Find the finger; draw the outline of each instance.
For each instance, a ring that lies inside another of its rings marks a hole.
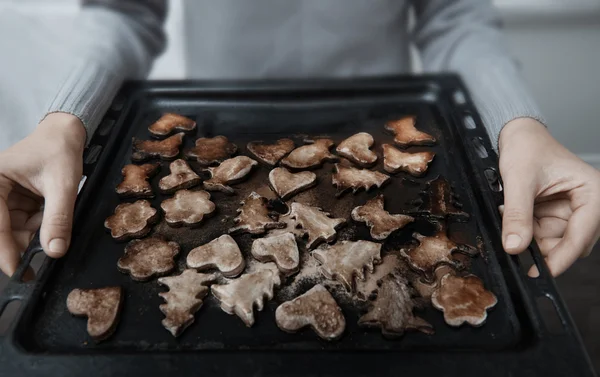
[[[549,238],[544,238],[536,239],[536,241],[541,252],[543,256],[547,257],[550,251],[550,250],[554,249],[558,243],[562,240],[562,237],[555,237],[557,238],[547,237]]]
[[[550,217],[554,217],[565,220],[569,219],[572,213],[571,204],[568,199],[563,199],[559,200],[555,200],[541,203],[536,203],[534,211],[534,216],[538,218]]]
[[[8,202],[7,200],[8,207],[10,211],[17,209],[30,213],[31,212],[39,211],[41,204],[38,200],[33,199],[32,197],[26,196],[13,190],[8,196]]]
[[[45,183],[44,190],[45,204],[42,221],[40,235],[41,245],[48,256],[55,258],[63,256],[66,252],[70,243],[74,205],[76,199],[77,185],[72,179],[58,179],[54,177]]]
[[[536,265],[534,265],[536,264],[532,265],[528,272],[528,276],[534,278],[536,278],[540,276],[539,271]]]
[[[40,227],[42,222],[43,216],[43,212],[39,211],[39,212],[33,214],[27,221],[23,226],[23,230],[27,230],[29,231],[36,232]]]
[[[19,210],[9,210],[9,214],[11,222],[11,227],[13,230],[18,229],[22,229],[26,222],[27,222],[29,218],[29,214],[26,212]]]
[[[0,195],[0,268],[6,275],[11,276],[15,271],[20,260],[20,254],[19,249],[13,238],[12,233],[10,215],[6,201],[8,194],[5,192],[1,192]]]
[[[522,252],[528,246],[531,241],[533,232],[533,211],[535,195],[534,179],[522,179],[525,174],[513,169],[503,176],[505,185],[504,196],[504,209],[502,218],[503,230],[502,228],[503,244],[506,251],[511,254],[516,254]]]
[[[564,220],[557,218],[552,217],[548,218],[535,219],[533,224],[534,228],[533,230],[536,238],[562,238],[564,234],[568,224],[568,222]]]
[[[18,248],[19,252],[24,252],[27,248],[31,242],[35,233],[34,233],[30,231],[25,231],[22,230],[18,231],[13,231],[13,238]]]

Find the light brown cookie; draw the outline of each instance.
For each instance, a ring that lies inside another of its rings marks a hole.
[[[257,158],[261,161],[269,165],[276,165],[278,162],[295,148],[293,140],[285,138],[276,141],[275,143],[269,144],[258,141],[251,142],[247,144],[247,149]]]
[[[133,152],[131,156],[132,161],[139,162],[151,159],[158,158],[165,160],[173,160],[179,155],[180,147],[183,142],[184,133],[178,133],[163,140],[139,140],[134,137],[132,142],[133,146]]]
[[[115,240],[122,241],[130,239],[143,237],[149,233],[152,225],[158,221],[159,217],[158,211],[152,207],[149,201],[145,200],[139,200],[133,203],[122,203],[117,206],[113,215],[105,219],[104,226],[111,231],[111,235]]]
[[[346,321],[341,309],[326,288],[318,284],[302,295],[290,301],[285,302],[276,309],[275,316],[277,325],[282,331],[293,333],[309,325],[320,338],[329,341],[338,339],[343,333],[345,329]]]
[[[355,193],[361,189],[368,191],[373,187],[379,188],[389,181],[390,177],[387,175],[377,171],[373,171],[366,169],[359,169],[352,167],[343,166],[340,164],[335,164],[334,171],[332,175],[332,184],[337,188],[337,192],[336,196],[339,196],[348,190],[352,190],[352,193]]]
[[[453,192],[447,180],[441,177],[437,177],[427,183],[427,189],[420,194],[423,198],[423,203],[420,205],[419,210],[425,213],[427,216],[439,219],[444,219],[449,218],[456,221],[468,221],[469,215],[462,210],[462,205],[458,202],[458,198]]]
[[[118,323],[119,315],[123,298],[121,287],[116,286],[94,289],[75,289],[70,292],[67,298],[66,305],[70,313],[76,316],[84,316],[88,318],[87,325],[87,332],[94,340],[99,341],[103,340],[111,336],[114,332]]]
[[[195,159],[199,163],[206,166],[221,162],[229,158],[237,152],[237,146],[229,141],[227,137],[219,135],[211,138],[202,137],[195,141],[195,147],[186,152],[186,156],[191,159]]]
[[[356,288],[356,297],[362,300],[366,300],[372,297],[379,289],[379,284],[382,278],[391,274],[398,275],[402,275],[406,267],[404,262],[401,258],[394,254],[387,254],[382,257],[381,263],[375,266],[373,272],[367,272],[365,275],[365,280],[355,280]]]
[[[216,209],[215,204],[210,199],[210,194],[202,190],[198,191],[180,190],[175,193],[174,197],[164,200],[161,204],[161,208],[164,212],[167,224],[173,227],[186,226],[195,226],[200,224],[205,218],[213,215]]]
[[[231,236],[227,235],[223,235],[206,244],[192,249],[188,254],[186,263],[188,267],[199,270],[218,269],[224,276],[229,278],[237,276],[242,273],[245,267],[245,261],[237,244]]]
[[[158,295],[166,302],[158,307],[166,317],[162,321],[162,325],[175,337],[179,336],[186,328],[194,322],[194,315],[201,307],[203,303],[203,298],[207,295],[209,290],[208,285],[216,280],[217,276],[214,274],[207,274],[199,273],[192,269],[186,269],[180,275],[174,276],[162,277],[158,279],[158,283],[169,288],[169,292],[160,292]]]
[[[416,123],[416,116],[406,116],[397,120],[389,121],[385,125],[385,129],[393,133],[394,135],[394,141],[399,147],[405,148],[410,146],[429,145],[433,145],[436,143],[436,139],[431,135],[420,131],[415,127]]]
[[[230,233],[244,232],[256,235],[265,233],[268,229],[281,228],[286,225],[275,220],[270,216],[268,206],[267,208],[268,200],[255,192],[252,192],[248,197],[241,202],[241,206],[237,211],[238,215],[234,220],[236,225],[229,230]]]
[[[290,232],[277,235],[261,238],[254,240],[252,245],[251,252],[256,259],[262,262],[274,262],[284,275],[289,275],[297,271],[299,266],[299,252],[294,234]]]
[[[423,319],[414,315],[413,312],[415,306],[411,297],[409,288],[405,280],[393,275],[388,275],[381,280],[381,286],[376,297],[367,313],[359,318],[358,325],[368,327],[376,327],[381,328],[382,336],[390,338],[394,338],[402,336],[405,331],[414,330],[420,331],[427,334],[433,334],[433,327]]]
[[[287,200],[298,193],[316,185],[317,181],[317,177],[315,173],[307,171],[304,171],[296,173],[292,173],[284,168],[277,167],[270,171],[269,176],[269,182],[272,189],[283,200]]]
[[[224,161],[216,167],[211,167],[207,170],[212,177],[204,182],[204,188],[209,191],[220,191],[229,194],[233,194],[235,190],[227,185],[238,183],[247,177],[254,166],[258,164],[255,160],[245,156],[238,156]]]
[[[171,241],[169,242],[158,236],[154,236],[141,240],[134,240],[129,242],[126,246],[124,252],[124,256],[119,259],[117,263],[117,267],[121,272],[129,274],[133,280],[141,281],[145,281],[155,276],[161,276],[166,274],[173,270],[175,266],[174,258],[180,253],[180,246],[175,242]]]
[[[449,265],[441,264],[436,267],[434,273],[434,278],[433,282],[423,281],[420,275],[416,275],[411,281],[412,286],[413,286],[419,295],[421,297],[425,299],[430,300],[433,293],[438,287],[442,277],[449,273],[454,273],[454,268]]]
[[[342,218],[331,218],[327,212],[323,212],[320,208],[309,206],[295,202],[290,205],[289,217],[295,221],[295,227],[301,227],[297,232],[308,236],[306,248],[310,250],[314,248],[323,242],[333,242],[337,234],[337,229],[345,224],[346,220]]]
[[[133,197],[140,198],[150,198],[154,197],[149,180],[153,175],[157,173],[160,167],[160,163],[156,163],[152,164],[135,165],[131,164],[125,165],[122,169],[123,181],[116,186],[116,193],[123,198]]]
[[[178,159],[170,163],[170,174],[160,179],[158,187],[160,191],[165,194],[170,194],[181,189],[188,189],[200,184],[201,180],[200,176],[193,171],[187,162],[181,159]]]
[[[174,132],[179,131],[186,132],[190,132],[196,129],[196,122],[184,116],[178,114],[170,113],[165,113],[155,122],[148,127],[148,129],[152,136],[159,137],[165,137],[170,135]]]
[[[388,143],[383,145],[384,166],[384,170],[390,173],[396,173],[403,171],[416,177],[420,177],[426,174],[429,165],[432,161],[434,159],[435,153],[426,151],[427,152],[419,152],[409,153],[400,151]]]
[[[329,152],[329,150],[335,143],[330,139],[316,139],[310,144],[298,147],[291,152],[288,156],[281,160],[281,164],[292,169],[307,169],[319,167],[326,161],[335,161],[339,158]]]
[[[383,194],[379,194],[378,196],[368,201],[365,205],[356,207],[351,211],[351,216],[354,221],[361,222],[365,222],[370,229],[370,234],[373,239],[378,240],[385,240],[390,234],[399,229],[414,221],[413,217],[401,214],[395,214],[393,215],[384,209],[384,198]]]
[[[434,307],[444,312],[444,320],[448,325],[457,327],[461,325],[465,322],[473,326],[481,326],[485,321],[487,317],[487,311],[496,305],[497,301],[496,296],[485,288],[481,279],[474,275],[470,275],[462,277],[451,274],[447,274],[441,278],[438,288],[432,294],[431,301]]]
[[[368,167],[373,165],[377,162],[377,157],[376,153],[369,149],[374,145],[374,138],[369,134],[365,132],[360,132],[346,139],[340,143],[336,149],[339,155],[344,157],[362,167]]]
[[[220,302],[222,310],[229,314],[235,314],[250,328],[254,323],[254,306],[258,311],[262,311],[265,299],[270,300],[273,298],[274,288],[281,284],[278,268],[274,263],[256,264],[254,271],[246,273],[226,284],[220,285],[213,285],[211,290],[216,299]]]

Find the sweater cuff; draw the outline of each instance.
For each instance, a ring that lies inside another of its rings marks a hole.
[[[79,118],[82,122],[86,130],[86,145],[88,144],[95,131],[118,91],[124,80],[120,77],[104,67],[92,62],[86,61],[78,61],[71,69],[69,73],[60,86],[58,92],[47,108],[45,114],[57,112],[62,112],[71,114]]]

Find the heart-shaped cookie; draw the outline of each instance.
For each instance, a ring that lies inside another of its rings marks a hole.
[[[272,188],[277,194],[280,197],[284,200],[288,199],[300,192],[309,188],[316,184],[317,177],[315,173],[307,171],[297,172],[299,173],[292,173],[286,169],[278,167],[273,169],[269,174],[269,182]]]
[[[260,160],[265,163],[271,165],[275,165],[285,156],[292,151],[295,147],[293,140],[285,138],[277,140],[275,143],[269,144],[258,141],[249,142],[246,148]]]

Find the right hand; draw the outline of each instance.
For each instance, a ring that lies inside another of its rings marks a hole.
[[[26,248],[41,223],[40,239],[43,249],[49,257],[58,258],[66,253],[70,243],[74,207],[78,187],[82,174],[82,159],[86,136],[86,132],[80,120],[75,116],[64,113],[53,113],[46,116],[33,133],[0,154],[0,269],[9,276],[14,273],[19,263],[21,254]],[[42,202],[44,205],[43,214],[41,208]]]

